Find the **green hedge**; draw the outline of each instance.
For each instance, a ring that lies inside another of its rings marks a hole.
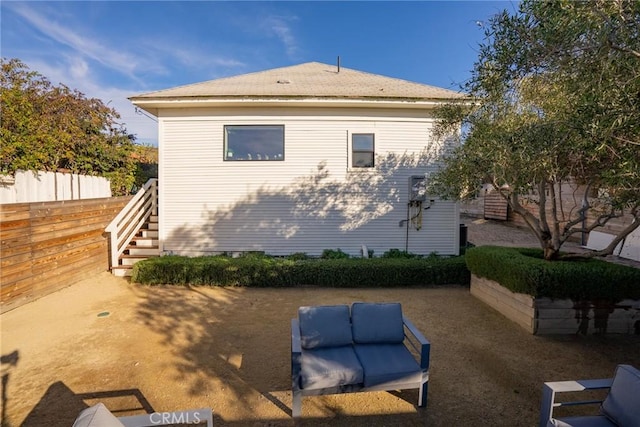
[[[269,287],[284,287],[308,285],[330,287],[367,287],[422,286],[452,284],[469,285],[470,275],[466,267],[463,257],[411,259],[380,258],[366,259],[319,259],[297,260],[264,256],[250,255],[236,258],[221,256],[198,257],[194,258],[175,256],[167,256],[145,260],[134,264],[132,281],[144,284],[164,284]]]
[[[625,299],[640,299],[640,269],[612,263],[598,259],[586,259],[559,261],[547,261],[543,259],[542,250],[526,248],[512,248],[489,246],[482,246],[467,250],[465,257],[467,266],[472,274],[495,281],[514,292],[527,294],[537,297],[547,297],[557,299],[619,301]]]

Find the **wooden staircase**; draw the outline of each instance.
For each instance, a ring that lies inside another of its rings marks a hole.
[[[150,258],[160,256],[158,234],[158,216],[153,213],[136,234],[126,247],[123,253],[118,256],[118,265],[111,267],[112,274],[121,277],[128,277],[132,275],[133,266],[136,262]]]
[[[107,227],[105,231],[109,234],[109,265],[113,274],[117,276],[131,276],[132,268],[135,263],[148,258],[160,256],[160,251],[158,233],[158,190],[157,179],[151,179],[137,193]]]

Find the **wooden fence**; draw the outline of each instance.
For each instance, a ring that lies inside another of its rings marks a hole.
[[[484,218],[487,219],[501,220],[505,221],[509,218],[508,212],[509,212],[507,200],[497,191],[493,190],[490,190],[485,193],[484,200]]]
[[[99,272],[108,270],[108,241],[104,229],[127,203],[131,196],[120,197],[51,202],[5,204],[0,207],[0,312],[5,312],[50,293],[56,291]]]
[[[24,203],[101,198],[111,197],[110,181],[103,177],[53,172],[16,171],[13,175],[0,175],[0,203]]]

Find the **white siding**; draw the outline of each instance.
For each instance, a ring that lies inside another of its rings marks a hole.
[[[406,249],[415,253],[458,254],[459,218],[457,204],[435,199],[430,208],[423,211],[422,230],[409,229],[407,242],[407,228],[398,224],[406,218],[410,176],[428,173],[427,161],[419,156],[429,145],[431,122],[423,112],[322,109],[279,109],[188,110],[160,111],[160,238],[165,252],[189,255],[227,251],[264,251],[275,256],[298,252],[319,255],[323,249],[340,249],[356,256],[364,244],[378,255],[391,248]],[[243,162],[223,161],[224,124],[279,124],[285,126],[285,161]],[[349,132],[375,132],[376,170],[350,170],[349,165]]]

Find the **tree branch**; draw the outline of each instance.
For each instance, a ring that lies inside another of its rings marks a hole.
[[[547,219],[546,210],[546,184],[544,180],[540,180],[537,184],[537,188],[539,197],[539,204],[538,208],[539,216],[539,220],[541,232],[541,243],[551,237],[552,237]],[[548,238],[544,239],[546,235]]]
[[[640,226],[640,219],[636,216],[633,221],[618,234],[607,247],[601,250],[593,252],[594,256],[600,256],[611,255],[619,243],[624,241],[628,235]]]
[[[544,247],[543,231],[540,226],[540,223],[536,217],[520,204],[519,200],[519,196],[516,192],[512,192],[506,197],[509,205],[514,212],[522,217],[525,222],[533,232],[538,239],[542,247]]]

